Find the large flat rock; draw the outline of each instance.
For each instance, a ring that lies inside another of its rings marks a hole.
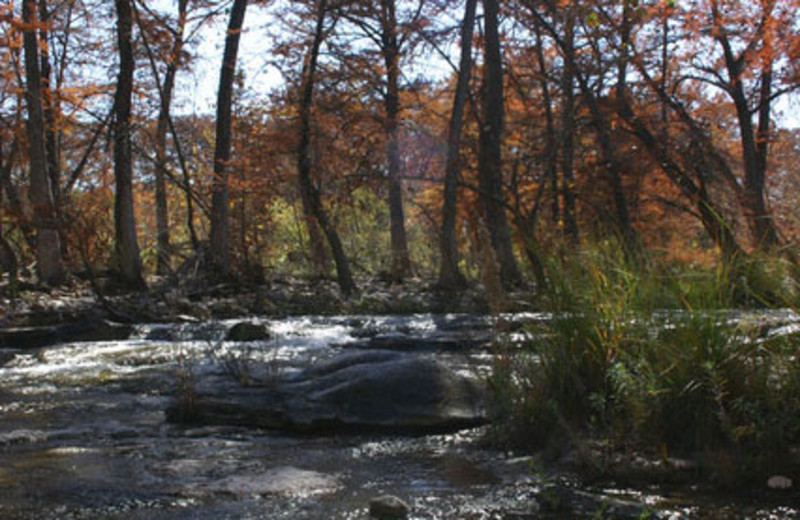
[[[457,373],[432,357],[381,351],[346,352],[306,369],[297,374],[281,377],[269,384],[244,387],[230,381],[199,381],[192,404],[176,403],[167,413],[172,420],[185,419],[195,423],[236,425],[310,433],[323,433],[347,430],[378,430],[412,434],[454,430],[478,425],[486,421],[484,385],[475,378]]]

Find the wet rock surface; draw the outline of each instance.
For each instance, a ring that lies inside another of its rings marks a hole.
[[[74,322],[58,325],[26,327],[13,327],[0,329],[0,349],[33,349],[68,342],[79,342],[122,340],[128,339],[134,328],[130,325],[117,323],[95,316],[90,315],[81,318]]]
[[[390,495],[384,495],[375,498],[370,501],[369,508],[370,517],[379,520],[402,520],[407,518],[411,508],[403,501],[397,497]]]
[[[340,431],[367,430],[409,434],[449,431],[480,425],[486,421],[485,388],[476,378],[460,375],[435,359],[386,351],[346,352],[294,374],[276,378],[270,382],[245,387],[223,383],[207,384],[200,382],[189,411],[191,421],[196,423],[227,424],[312,433],[335,433]],[[167,414],[173,419],[186,416],[185,403],[178,402]]]
[[[231,327],[226,334],[225,340],[238,342],[257,341],[268,340],[270,337],[269,329],[263,324],[259,324],[250,322],[239,322]]]

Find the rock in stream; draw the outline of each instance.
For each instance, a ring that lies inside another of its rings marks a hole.
[[[332,432],[345,430],[372,431],[382,430],[412,434],[451,431],[479,425],[486,421],[483,385],[475,378],[459,374],[433,358],[378,350],[343,353],[294,374],[283,376],[265,384],[246,386],[219,377],[200,382],[190,404],[179,399],[168,411],[168,417],[174,420],[186,419],[203,424],[224,424],[313,433]]]

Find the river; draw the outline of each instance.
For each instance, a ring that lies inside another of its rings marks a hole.
[[[410,504],[412,519],[506,519],[565,518],[564,514],[546,513],[540,492],[552,477],[542,474],[529,459],[487,448],[481,428],[449,434],[410,437],[385,434],[295,435],[232,427],[188,427],[167,423],[164,412],[188,380],[231,370],[247,370],[247,363],[265,364],[277,373],[293,372],[343,350],[372,342],[387,345],[400,338],[419,340],[420,351],[408,355],[435,355],[456,370],[481,375],[490,370],[491,353],[484,344],[492,335],[490,319],[481,316],[420,314],[407,316],[305,317],[255,320],[271,330],[270,340],[236,343],[221,340],[234,322],[140,325],[128,340],[62,344],[28,352],[17,352],[0,370],[0,519],[366,519],[370,499],[383,494],[395,495]],[[799,518],[800,514],[783,495],[758,504],[745,497],[718,496],[709,491],[649,489],[602,490],[605,496],[632,499],[662,511],[663,518]],[[528,314],[510,318],[515,322],[547,319],[544,315]],[[469,349],[452,348],[467,343]]]

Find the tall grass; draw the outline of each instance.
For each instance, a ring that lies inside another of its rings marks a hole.
[[[677,454],[696,458],[710,475],[727,474],[729,479],[781,470],[790,452],[800,441],[800,336],[761,339],[759,329],[730,319],[728,309],[738,304],[765,304],[771,301],[786,301],[769,279],[768,294],[759,291],[751,273],[765,271],[764,266],[745,265],[705,270],[680,270],[670,265],[651,266],[647,273],[630,267],[613,251],[599,248],[581,256],[575,264],[549,267],[550,287],[546,296],[553,313],[545,334],[519,352],[509,350],[498,355],[491,381],[494,392],[496,440],[527,449],[575,449],[590,440],[614,453],[642,453],[656,458]]]

